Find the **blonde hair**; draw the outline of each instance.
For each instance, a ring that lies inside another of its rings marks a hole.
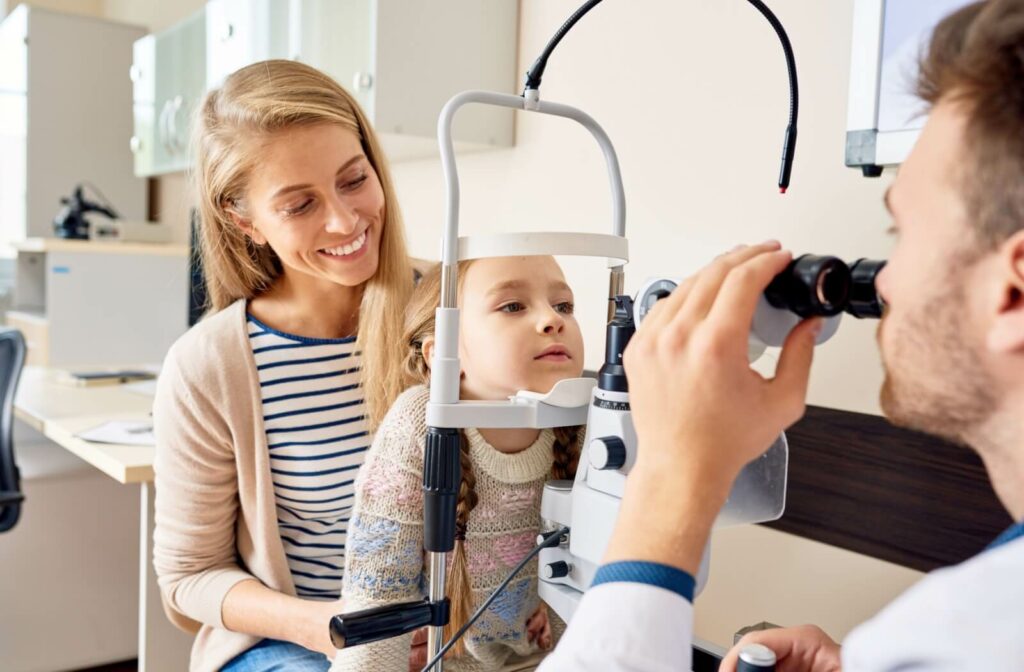
[[[456,512],[456,540],[447,582],[450,605],[450,617],[443,638],[447,641],[468,620],[474,609],[472,591],[464,543],[470,514],[478,502],[475,473],[469,452],[469,443],[464,433],[461,433],[460,460],[462,474]],[[407,347],[402,368],[408,385],[429,383],[429,365],[423,352],[424,344],[435,335],[435,312],[440,304],[441,281],[440,264],[426,271],[414,292],[407,311],[404,338]],[[578,442],[580,427],[554,428],[554,462],[551,476],[557,480],[574,478],[580,453]],[[472,261],[463,261],[458,264],[459,291],[466,271]],[[461,638],[451,651],[453,656],[465,654],[465,644]]]
[[[385,213],[376,274],[363,285],[357,341],[362,352],[362,381],[370,429],[376,429],[391,404],[404,389],[399,365],[405,351],[401,337],[405,306],[413,287],[413,271],[406,249],[402,219],[387,163],[376,135],[356,100],[329,76],[307,65],[288,60],[270,60],[247,66],[230,75],[219,89],[211,90],[200,105],[194,126],[193,149],[195,160],[193,175],[200,216],[200,245],[210,313],[218,311],[240,299],[251,299],[269,288],[282,272],[281,263],[271,247],[256,245],[233,221],[228,211],[241,208],[254,167],[258,164],[259,139],[287,129],[318,124],[335,124],[357,134],[367,158],[377,175],[385,197]]]

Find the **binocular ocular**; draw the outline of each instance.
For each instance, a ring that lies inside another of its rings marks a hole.
[[[884,308],[884,302],[877,292],[876,281],[878,275],[887,263],[883,260],[860,259],[849,265],[836,257],[829,256],[803,255],[793,260],[784,271],[775,277],[765,292],[765,297],[773,307],[788,310],[804,318],[815,317],[831,317],[845,312],[858,318],[881,318]]]

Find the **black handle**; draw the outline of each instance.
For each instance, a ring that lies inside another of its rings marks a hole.
[[[428,427],[425,444],[423,482],[424,504],[424,549],[429,552],[449,553],[454,549],[457,498],[461,480],[460,447],[461,438],[458,429]]]
[[[598,386],[601,390],[623,392],[628,392],[628,383],[622,360],[624,352],[636,330],[633,315],[633,301],[631,297],[624,295],[614,296],[616,308],[613,318],[606,327],[605,361],[598,373]]]
[[[340,649],[399,636],[429,625],[442,625],[448,621],[448,599],[440,603],[432,604],[425,600],[381,606],[347,614],[332,616],[329,626],[331,641],[336,648]]]

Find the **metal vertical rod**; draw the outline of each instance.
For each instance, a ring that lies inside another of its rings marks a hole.
[[[450,264],[443,264],[441,270],[441,298],[440,308],[457,308],[457,261]]]
[[[608,303],[608,310],[607,321],[609,322],[613,319],[615,311],[615,297],[624,294],[624,273],[623,266],[619,265],[612,268],[610,273]]]
[[[438,602],[444,600],[446,588],[446,554],[439,552],[429,552],[429,601]],[[443,626],[431,626],[428,630],[428,660],[437,655],[443,645]],[[443,672],[443,658],[437,662],[433,668],[437,672]]]

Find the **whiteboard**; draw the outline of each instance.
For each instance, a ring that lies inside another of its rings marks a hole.
[[[927,106],[915,93],[921,58],[925,55],[935,26],[945,17],[969,4],[973,0],[854,0],[845,165],[863,168],[865,175],[878,176],[882,166],[901,164],[911,150],[926,120]]]
[[[926,105],[915,94],[920,60],[926,53],[934,27],[944,18],[973,0],[888,0],[885,4],[883,24],[882,55],[879,91],[878,130],[882,132],[897,131],[922,128],[926,119]]]

